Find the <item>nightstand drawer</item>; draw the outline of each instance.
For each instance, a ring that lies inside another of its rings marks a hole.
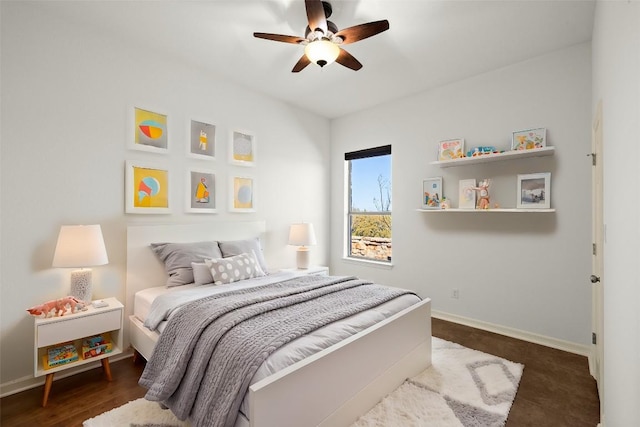
[[[73,340],[79,337],[85,337],[109,331],[118,330],[121,328],[122,315],[122,310],[109,310],[111,311],[98,312],[87,315],[77,319],[70,315],[67,319],[60,319],[60,321],[50,322],[43,324],[37,326],[37,347],[43,347],[51,345]]]

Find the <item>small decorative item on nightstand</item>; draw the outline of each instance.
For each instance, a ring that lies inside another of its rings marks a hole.
[[[68,306],[69,310],[69,313],[72,314],[76,312],[86,310],[86,303],[72,296],[68,296],[56,300],[52,300],[29,308],[26,310],[33,316],[43,316],[46,318],[52,316],[61,316],[65,314]]]
[[[59,234],[53,261],[53,267],[72,267],[81,269],[71,272],[71,295],[87,303],[91,301],[92,292],[91,285],[91,269],[84,267],[89,267],[108,264],[108,259],[100,225],[77,225],[75,226],[62,226]]]

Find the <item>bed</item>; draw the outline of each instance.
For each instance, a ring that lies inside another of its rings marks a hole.
[[[394,309],[394,314],[385,314],[385,318],[329,346],[274,372],[260,369],[242,402],[241,410],[235,422],[235,427],[310,426],[348,426],[409,377],[417,374],[429,366],[431,361],[430,299],[422,299],[403,308]],[[129,338],[134,351],[149,361],[159,339],[159,333],[144,326],[144,303],[140,303],[140,295],[147,294],[147,305],[151,304],[155,290],[163,288],[167,280],[165,268],[150,247],[151,243],[164,242],[184,243],[207,241],[233,241],[258,237],[264,241],[268,237],[264,221],[217,221],[204,224],[172,225],[134,225],[127,228],[127,299],[126,309],[129,320]],[[292,277],[292,272],[282,273],[273,272],[266,278],[257,278],[260,286],[261,280],[277,280],[279,273],[283,282]],[[188,286],[178,291],[188,294]]]

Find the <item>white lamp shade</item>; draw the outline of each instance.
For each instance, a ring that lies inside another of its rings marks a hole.
[[[321,67],[332,63],[336,60],[340,53],[340,49],[337,45],[330,41],[325,39],[319,39],[308,44],[305,48],[305,54],[312,63],[320,65]]]
[[[288,244],[295,246],[308,246],[317,244],[313,224],[309,223],[298,223],[296,224],[292,224],[290,228],[289,239]]]
[[[108,258],[100,225],[75,225],[71,226],[62,226],[58,238],[53,261],[53,267],[66,267],[81,268],[108,264]]]

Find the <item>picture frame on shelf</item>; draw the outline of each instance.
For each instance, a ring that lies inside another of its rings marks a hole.
[[[135,161],[126,161],[125,184],[125,212],[135,214],[167,214],[171,213],[169,195],[169,168],[160,163],[151,163]]]
[[[464,147],[464,139],[451,139],[438,142],[438,149],[437,160],[439,161],[450,160],[460,158],[465,156]]]
[[[550,209],[551,190],[550,185],[551,173],[546,172],[544,173],[522,174],[517,175],[517,195],[516,208],[521,209]]]
[[[186,177],[185,208],[185,212],[192,213],[216,213],[216,199],[217,195],[216,186],[216,181],[214,172],[210,170],[196,168],[192,168],[187,171]]]
[[[193,158],[205,160],[214,160],[216,155],[216,126],[206,121],[191,119],[189,122],[189,142],[187,146],[187,156]]]
[[[236,130],[238,129],[230,131],[229,152],[229,163],[231,164],[243,166],[255,166],[257,157],[256,136],[253,132],[245,130]]]
[[[130,133],[127,139],[129,141],[128,148],[135,150],[166,154],[169,148],[168,123],[168,115],[157,109],[148,109],[137,106],[133,106],[130,112],[129,119],[130,123],[129,130]]]
[[[458,201],[460,209],[476,209],[476,194],[477,194],[475,189],[476,185],[476,179],[464,179],[459,181]]]
[[[229,183],[230,188],[229,189],[229,211],[234,212],[247,213],[256,211],[256,199],[255,195],[256,189],[256,183],[254,178],[249,176],[232,176]]]
[[[512,135],[511,150],[525,150],[546,147],[546,128],[534,128],[532,129],[522,130],[513,132]]]
[[[441,209],[441,203],[443,198],[442,185],[442,177],[431,177],[423,180],[422,191],[422,209]]]

